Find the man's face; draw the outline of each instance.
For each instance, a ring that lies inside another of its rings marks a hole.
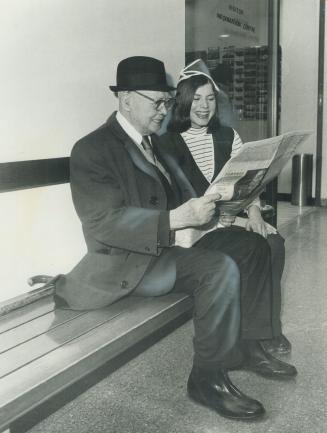
[[[143,135],[148,135],[155,133],[159,130],[164,119],[167,114],[167,110],[163,102],[157,109],[155,105],[157,101],[166,101],[171,98],[168,92],[152,91],[147,91],[143,90],[138,93],[134,91],[129,92],[129,119],[135,129]],[[152,100],[145,98],[147,97],[151,98]]]

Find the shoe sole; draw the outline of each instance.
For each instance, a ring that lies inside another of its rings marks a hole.
[[[298,374],[290,375],[282,375],[270,373],[264,373],[257,370],[253,368],[247,366],[243,366],[243,368],[242,369],[256,374],[264,378],[273,380],[282,381],[290,381],[296,379],[297,375]]]
[[[244,417],[240,417],[229,415],[224,414],[222,413],[214,407],[209,404],[203,399],[200,398],[196,395],[192,395],[192,390],[191,392],[188,388],[187,392],[190,399],[196,403],[206,407],[207,408],[214,411],[224,418],[233,419],[231,420],[248,421],[253,421],[260,420],[264,417],[265,413],[265,409],[262,413],[258,414],[255,414]]]
[[[265,348],[264,350],[271,355],[276,356],[289,356],[291,354],[291,350],[287,350],[283,351],[279,350],[270,350]]]

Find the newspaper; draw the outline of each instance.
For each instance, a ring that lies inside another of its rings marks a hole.
[[[237,154],[230,158],[204,194],[220,193],[221,199],[216,203],[221,215],[223,214],[236,215],[248,206],[265,188],[268,183],[278,176],[285,164],[290,160],[299,144],[312,134],[312,131],[292,131],[281,135],[256,141],[245,143],[238,152]],[[186,247],[190,247],[204,235],[209,232],[223,226],[219,223],[218,218],[203,226],[178,230],[175,232],[175,245]]]

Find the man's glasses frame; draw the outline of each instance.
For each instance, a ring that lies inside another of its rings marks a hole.
[[[175,100],[176,99],[172,97],[168,99],[160,99],[156,100],[138,91],[134,90],[134,92],[143,97],[151,101],[156,111],[160,111],[162,109],[163,105],[167,111],[171,109],[174,104]]]

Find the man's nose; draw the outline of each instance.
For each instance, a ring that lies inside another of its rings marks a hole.
[[[168,111],[164,103],[163,102],[160,106],[159,110],[161,114],[162,113],[165,117],[167,115]]]

